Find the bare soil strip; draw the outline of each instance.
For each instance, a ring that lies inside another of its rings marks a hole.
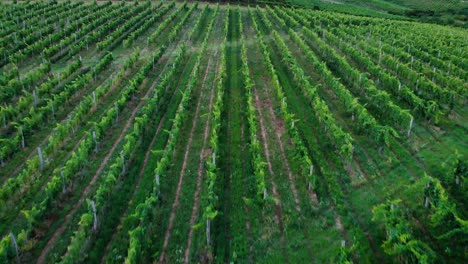
[[[287,259],[286,246],[286,242],[284,229],[284,225],[281,206],[279,199],[279,195],[276,184],[274,180],[274,172],[271,164],[270,157],[270,148],[267,139],[267,134],[265,129],[264,120],[263,116],[260,110],[261,106],[259,101],[255,99],[255,104],[260,117],[259,119],[261,131],[262,140],[263,140],[265,154],[267,162],[268,169],[270,173],[271,177],[272,191],[274,197],[276,201],[275,204],[275,209],[277,222],[278,222],[281,235],[281,241],[285,258]]]
[[[200,91],[200,95],[198,98],[197,105],[193,120],[188,142],[186,146],[184,154],[184,158],[182,166],[180,173],[179,180],[177,187],[175,199],[172,208],[171,212],[168,226],[166,230],[163,246],[160,257],[159,263],[166,263],[166,251],[171,235],[173,227],[177,209],[180,205],[180,194],[186,170],[191,144],[192,146],[193,134],[199,117],[199,113],[201,102],[202,93]],[[208,73],[208,66],[205,75],[205,79]]]
[[[196,190],[194,194],[194,201],[190,223],[190,229],[187,242],[187,246],[185,250],[184,257],[184,263],[189,263],[190,251],[191,246],[192,242],[193,232],[193,227],[198,214],[199,207],[199,203],[201,187],[203,176],[203,165],[206,158],[210,156],[209,149],[206,149],[206,143],[208,138],[210,125],[211,117],[208,118],[205,125],[203,141],[202,149],[199,155],[199,161],[197,173],[197,177]],[[215,86],[215,82],[213,82],[210,94],[210,98],[208,110],[208,113],[211,113],[213,103]],[[208,76],[212,58],[210,58],[207,66],[202,86],[205,90],[207,76]],[[216,53],[214,57],[217,57]]]

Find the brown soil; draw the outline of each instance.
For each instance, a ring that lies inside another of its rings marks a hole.
[[[281,243],[283,248],[283,252],[285,256],[287,255],[286,250],[286,242],[284,228],[283,218],[282,214],[281,205],[278,197],[279,197],[276,184],[273,179],[274,175],[274,171],[273,171],[270,159],[270,150],[267,139],[267,135],[264,124],[264,119],[262,113],[259,109],[261,108],[258,98],[256,98],[255,103],[257,110],[259,114],[260,129],[264,147],[265,154],[267,162],[268,169],[272,177],[271,181],[272,187],[272,192],[275,199],[276,200],[275,205],[275,213],[277,222],[278,222],[281,235]]]

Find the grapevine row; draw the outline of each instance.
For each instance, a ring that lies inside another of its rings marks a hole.
[[[130,47],[138,36],[142,34],[144,32],[171,9],[175,6],[174,2],[163,8],[144,23],[131,33],[130,34],[123,42],[123,46],[126,48]]]
[[[81,261],[82,257],[81,253],[87,245],[85,241],[92,233],[89,232],[93,223],[92,231],[97,233],[98,223],[98,214],[100,219],[105,218],[105,209],[108,205],[108,197],[113,190],[118,178],[127,174],[127,168],[132,159],[133,154],[137,148],[141,137],[145,128],[149,123],[157,108],[160,104],[161,93],[164,92],[165,85],[169,79],[163,76],[163,79],[154,90],[153,94],[146,102],[135,118],[132,131],[125,136],[123,146],[119,156],[117,156],[106,173],[102,182],[96,191],[93,198],[88,200],[88,210],[79,218],[81,219],[68,247],[66,252],[62,259],[61,263],[75,263]],[[153,55],[153,59],[156,60],[161,57],[165,49],[163,46],[158,52]],[[143,69],[153,67],[153,63],[150,59],[146,64]],[[179,54],[175,62],[176,64],[181,59]]]
[[[241,18],[241,13],[239,13],[239,26],[241,46],[241,64],[240,69],[244,87],[246,93],[247,105],[246,116],[247,114],[249,137],[249,147],[252,158],[252,165],[256,182],[257,194],[257,199],[266,199],[267,193],[265,179],[265,162],[262,156],[262,147],[259,140],[257,139],[258,127],[256,115],[256,109],[253,100],[252,90],[254,89],[254,84],[250,77],[250,73],[248,64],[247,51],[245,44],[245,39],[243,33],[243,26]]]
[[[18,232],[16,244],[21,245],[27,242],[27,238],[31,233],[37,222],[45,213],[59,193],[62,192],[67,183],[73,181],[76,177],[78,172],[86,163],[87,158],[89,154],[95,147],[99,140],[103,137],[105,132],[111,126],[118,116],[118,112],[122,109],[131,98],[133,94],[149,73],[153,66],[153,60],[149,60],[140,70],[130,82],[130,83],[122,93],[117,101],[116,106],[107,110],[105,114],[95,126],[93,133],[88,133],[83,141],[82,141],[62,168],[56,168],[53,173],[54,175],[45,188],[45,196],[42,201],[33,205],[31,209],[22,211],[29,223],[28,227]],[[8,252],[9,244],[2,242],[8,240],[11,236],[5,236],[0,243],[0,245],[4,245],[8,248],[0,248],[0,252]],[[157,60],[161,57],[166,47],[162,47],[151,56]]]
[[[319,96],[317,91],[317,87],[312,86],[307,78],[304,78],[305,74],[302,68],[298,66],[297,62],[294,58],[279,34],[274,30],[269,20],[265,16],[262,10],[258,10],[261,16],[265,26],[270,32],[273,32],[273,36],[278,47],[282,59],[285,63],[293,76],[295,81],[301,89],[311,105],[317,118],[328,134],[339,154],[347,158],[351,157],[353,150],[352,137],[341,129],[336,123],[335,119],[332,114],[327,105]],[[257,34],[261,34],[257,27],[256,29]]]
[[[150,217],[149,211],[154,207],[157,200],[157,196],[159,195],[160,177],[165,174],[170,163],[180,132],[182,123],[184,122],[186,109],[192,96],[192,90],[198,79],[201,62],[208,45],[208,40],[213,28],[214,22],[219,9],[219,5],[215,11],[207,28],[207,32],[203,40],[200,52],[197,56],[196,61],[189,78],[189,82],[182,96],[181,102],[179,103],[170,133],[170,136],[165,148],[162,152],[162,156],[157,163],[154,173],[155,173],[155,181],[153,193],[148,196],[145,201],[138,206],[136,212],[130,217],[139,219],[139,225],[133,229],[129,231],[130,240],[125,261],[125,263],[138,263],[141,258],[142,252],[145,252],[147,247],[149,246],[141,241],[145,241],[145,234],[152,225],[147,223]]]

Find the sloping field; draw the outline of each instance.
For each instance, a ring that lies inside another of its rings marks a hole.
[[[401,263],[466,263],[468,258],[467,185],[468,132],[467,31],[450,27],[275,6],[247,6],[165,2],[113,2],[33,2],[0,5],[0,263]]]

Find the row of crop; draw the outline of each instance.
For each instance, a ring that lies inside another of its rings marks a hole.
[[[62,122],[57,123],[53,131],[47,139],[41,151],[43,156],[50,157],[54,155],[67,137],[75,134],[78,124],[82,122],[85,118],[103,97],[107,94],[111,87],[122,81],[126,71],[134,65],[139,56],[139,50],[137,50],[134,55],[129,58],[125,61],[124,66],[111,80],[98,87],[90,94],[83,97],[80,103],[73,111],[69,113],[68,118]],[[18,177],[23,178],[35,177],[31,175],[38,173],[37,170],[40,161],[38,156],[36,155],[29,158],[24,163],[26,167],[20,172]]]
[[[80,24],[76,23],[68,27],[66,31],[58,32],[54,34],[48,40],[43,40],[44,44],[40,44],[45,48],[40,47],[42,50],[42,56],[46,58],[53,58],[53,56],[59,53],[64,53],[64,49],[69,45],[75,42],[79,39],[86,36],[87,38],[94,37],[99,34],[94,29],[101,27],[100,29],[106,34],[109,32],[109,29],[114,27],[119,23],[119,19],[112,20],[118,16],[128,17],[126,14],[133,15],[141,10],[132,9],[126,5],[120,5],[116,10],[102,10],[93,14],[91,20],[81,22]]]
[[[281,102],[280,113],[286,125],[287,130],[294,145],[295,156],[300,163],[302,175],[306,175],[310,188],[315,189],[317,180],[315,175],[313,172],[313,165],[309,153],[300,136],[296,125],[295,124],[294,115],[289,111],[286,96],[280,83],[278,75],[275,68],[272,63],[269,49],[261,37],[258,37],[258,42],[263,54],[263,58],[266,64],[271,80],[271,84],[274,88],[277,100]],[[253,14],[251,13],[251,9],[249,9],[249,14],[255,29],[259,28]]]
[[[83,5],[82,2],[75,3],[67,2],[69,3],[64,3],[50,2],[52,3],[47,3],[40,8],[31,10],[28,8],[18,8],[18,5],[6,5],[11,7],[14,6],[14,11],[9,14],[6,19],[1,19],[4,23],[0,36],[7,38],[14,32],[21,33],[21,37],[26,36],[25,32],[26,25],[37,24],[42,21],[44,17],[49,17],[53,14],[61,11],[65,9],[70,9],[77,6]],[[19,30],[22,28],[24,30]]]
[[[13,49],[3,51],[11,58],[10,62],[19,61],[14,58],[22,58],[33,55],[35,53],[42,50],[46,45],[50,45],[53,39],[57,41],[62,39],[53,36],[58,26],[61,30],[61,32],[68,32],[70,33],[76,30],[86,22],[93,18],[93,16],[101,10],[105,10],[106,13],[111,6],[107,4],[102,6],[98,5],[94,8],[90,10],[84,6],[78,10],[69,10],[57,14],[53,17],[48,18],[47,24],[29,29],[33,32],[39,32],[35,35],[31,34],[21,42],[16,45]],[[54,24],[55,21],[60,19],[64,20],[65,18],[69,21],[74,21],[66,28],[63,20],[61,25]]]
[[[140,35],[144,32],[171,9],[175,6],[175,2],[173,2],[163,8],[144,23],[141,25],[131,33],[130,34],[123,42],[123,46],[126,48],[130,47],[139,35]]]
[[[388,31],[390,38],[400,40],[399,45],[404,46],[410,45],[417,49],[426,52],[431,56],[439,58],[444,61],[455,65],[461,69],[466,71],[468,67],[466,60],[466,56],[464,56],[464,39],[456,36],[462,32],[456,32],[457,29],[452,29],[448,27],[444,28],[440,31],[433,30],[429,25],[419,24],[405,24],[407,25],[397,28],[396,30]],[[411,31],[411,35],[407,33]]]
[[[325,130],[339,154],[346,158],[351,158],[353,151],[353,140],[350,134],[341,130],[343,129],[336,124],[336,121],[327,104],[322,100],[318,94],[317,87],[311,85],[310,81],[305,76],[305,72],[298,64],[281,37],[273,28],[272,24],[265,15],[263,10],[257,9],[258,12],[268,32],[272,32],[282,60],[286,65],[293,76],[295,81],[301,89],[304,95],[309,101],[312,108],[318,120]]]
[[[303,31],[305,36],[309,37],[316,46],[315,53],[322,53],[330,65],[350,84],[349,87],[355,87],[354,94],[363,93],[369,106],[385,120],[389,120],[395,127],[408,128],[408,134],[410,133],[413,122],[413,116],[406,110],[401,109],[399,106],[394,104],[387,92],[377,89],[373,81],[366,78],[360,71],[353,67],[341,56],[337,52],[318,37],[316,33],[303,26]],[[325,63],[319,63],[319,61],[302,38],[295,32],[289,29],[289,34],[299,45],[307,55],[307,57],[315,62],[314,64],[324,78],[328,86],[330,86],[346,105],[348,111],[352,111],[354,115],[358,117],[358,119],[365,130],[370,130],[374,137],[387,145],[389,142],[385,139],[396,134],[392,129],[378,125],[376,120],[358,103],[346,87],[334,76]],[[296,20],[286,13],[282,14],[292,20]],[[305,21],[298,17],[304,23]]]
[[[341,188],[326,159],[323,154],[320,154],[319,150],[315,144],[310,140],[306,146],[302,137],[303,134],[299,132],[298,127],[295,123],[294,116],[288,109],[287,98],[282,86],[274,65],[273,66],[270,50],[262,39],[263,38],[259,38],[259,44],[263,53],[263,57],[272,79],[271,84],[276,92],[276,97],[280,105],[280,112],[284,121],[285,121],[287,130],[294,145],[295,158],[298,160],[301,168],[301,174],[307,179],[309,190],[315,192],[320,191],[319,195],[326,201],[327,191],[334,206],[333,210],[338,210],[344,221],[350,221],[348,208],[343,204],[344,200],[344,196]],[[360,243],[360,249],[354,246],[348,247],[343,247],[340,251],[340,255],[336,257],[337,263],[351,263],[345,261],[352,261],[354,254],[361,256],[365,254],[366,247]],[[352,238],[349,244],[355,243],[365,239],[363,232],[360,228],[353,226],[354,227],[346,230]],[[314,157],[314,164],[312,161],[312,156],[308,153],[318,153]],[[251,14],[253,20],[254,28],[257,28],[254,16]],[[313,165],[317,162],[317,168]],[[321,189],[322,185],[326,189]],[[257,31],[258,35],[261,32]]]
[[[195,83],[192,79],[197,79],[197,76],[194,76],[195,73],[198,73],[200,65],[199,66],[199,61],[198,59],[191,73],[190,77],[190,81],[186,89],[183,93],[183,97],[181,102],[178,107],[172,126],[170,135],[169,140],[156,167],[154,171],[155,177],[155,190],[157,195],[159,195],[160,185],[160,177],[164,175],[169,167],[172,159],[175,146],[181,127],[183,119],[185,115],[185,110],[188,104],[189,97],[191,96],[192,89]],[[184,23],[183,19],[180,24]]]
[[[154,43],[156,40],[161,34],[169,25],[174,20],[184,11],[187,5],[187,2],[184,2],[176,11],[172,13],[161,23],[159,25],[155,31],[148,37],[148,44],[150,43]]]
[[[429,24],[417,23],[405,21],[391,20],[385,20],[367,17],[358,17],[334,13],[320,12],[314,12],[303,10],[303,12],[316,19],[321,23],[331,25],[331,27],[336,27],[344,24],[347,25],[351,24],[353,29],[359,29],[358,35],[368,35],[369,37],[376,36],[378,38],[382,35],[386,36],[387,41],[392,41],[396,46],[405,47],[411,46],[422,51],[426,52],[431,56],[439,58],[447,62],[453,63],[457,65],[462,69],[466,69],[468,65],[463,55],[464,38],[460,37],[463,30],[449,27],[437,26]],[[328,22],[334,20],[333,24]]]
[[[175,146],[178,140],[182,124],[185,121],[186,109],[192,96],[192,90],[198,79],[199,72],[202,59],[208,46],[208,40],[211,34],[216,16],[218,15],[219,5],[216,9],[206,30],[206,34],[201,45],[201,48],[196,58],[196,61],[189,78],[189,82],[183,94],[175,115],[170,133],[169,139],[155,168],[155,181],[153,191],[143,203],[139,204],[136,211],[131,217],[139,220],[139,225],[129,231],[129,244],[125,263],[139,263],[143,254],[149,246],[148,243],[143,243],[149,239],[145,234],[149,231],[152,224],[147,221],[152,217],[149,211],[153,210],[159,194],[160,179],[166,174],[175,150]]]
[[[157,108],[160,104],[161,95],[164,91],[165,86],[169,79],[165,76],[152,93],[151,97],[145,103],[135,118],[132,131],[125,136],[120,153],[111,164],[102,181],[95,193],[93,198],[88,201],[88,210],[79,218],[81,219],[72,237],[66,253],[62,258],[61,263],[75,263],[80,261],[83,257],[81,253],[87,245],[85,241],[89,239],[90,231],[96,232],[98,228],[98,214],[100,219],[105,219],[105,208],[110,206],[108,197],[115,187],[118,178],[127,174],[127,168],[132,159],[133,154],[138,147],[145,128],[151,121]],[[164,47],[154,54],[152,59],[158,60],[162,55],[165,49]],[[150,59],[142,69],[150,69],[153,64]],[[178,55],[175,62],[176,64],[180,59],[181,55]]]
[[[30,92],[24,89],[23,91],[23,95],[18,97],[18,102],[5,105],[0,108],[0,116],[2,116],[4,124],[4,128],[10,122],[17,120],[26,111],[30,112],[39,105],[41,101],[49,100],[50,96],[53,96],[50,93],[54,87],[60,87],[63,81],[78,71],[78,69],[82,66],[82,62],[80,60],[76,60],[68,65],[64,70],[60,72],[56,75],[44,82]],[[54,90],[54,94],[60,91]]]
[[[352,27],[346,26],[347,30],[354,31],[353,36],[366,36],[366,40],[379,39],[383,43],[388,43],[390,47],[394,50],[388,53],[395,53],[396,50],[407,50],[405,55],[397,51],[397,58],[404,58],[407,62],[420,60],[428,65],[428,67],[436,67],[446,72],[446,75],[458,76],[461,80],[466,79],[466,72],[463,68],[463,58],[455,56],[451,53],[455,50],[462,50],[459,44],[454,43],[454,40],[458,40],[462,38],[453,38],[455,29],[443,28],[442,32],[439,36],[435,30],[426,31],[420,27],[427,27],[427,25],[397,21],[385,21],[368,18],[346,16],[337,14],[332,16],[330,14],[321,12],[320,13],[297,9],[294,11],[307,18],[310,23],[315,27],[319,26],[323,27],[329,25],[331,20],[336,21],[330,29],[352,24]],[[422,40],[414,36],[420,36],[423,33],[431,32],[431,40],[427,41],[427,36]],[[429,52],[428,45],[433,45],[433,52]],[[450,47],[439,42],[442,41],[450,43]],[[419,45],[424,42],[423,46]],[[459,48],[454,49],[454,46]]]
[[[159,178],[155,177],[152,190],[153,195],[147,197],[143,203],[137,205],[134,212],[125,216],[124,223],[128,222],[132,219],[139,219],[139,221],[144,221],[141,219],[151,216],[155,209],[157,198],[159,182]],[[159,84],[157,89],[161,89],[169,86],[175,77],[175,75],[180,66],[181,66],[182,60],[186,53],[186,48],[184,44],[176,50],[175,54],[175,58],[174,62],[170,65],[168,70],[163,76]],[[134,258],[138,258],[140,247],[140,239],[144,241],[144,236],[140,236],[140,231],[143,230],[143,227],[138,227],[134,230],[127,232],[130,237],[130,243],[129,247],[132,250],[128,250],[128,254],[127,258],[133,259]],[[108,258],[112,258],[115,256],[108,256]],[[147,245],[144,242],[143,245]]]
[[[150,212],[154,210],[155,204],[159,195],[161,177],[166,173],[167,169],[170,165],[176,143],[180,134],[182,123],[186,114],[186,109],[191,96],[191,92],[195,81],[197,80],[193,73],[199,68],[199,64],[196,64],[190,76],[190,81],[182,95],[182,98],[178,106],[169,135],[169,139],[163,151],[162,149],[162,157],[158,162],[155,169],[155,179],[153,187],[153,191],[151,195],[147,197],[144,202],[138,205],[135,212],[130,217],[138,219],[140,223],[144,223],[151,214]],[[145,235],[147,226],[140,224],[139,226],[129,231],[129,244],[125,261],[125,263],[138,263],[141,256],[141,253],[148,245],[139,241],[146,240]]]
[[[413,70],[408,66],[404,64],[400,64],[396,59],[389,55],[383,53],[377,48],[367,45],[362,41],[354,41],[350,40],[364,52],[363,56],[368,56],[372,58],[374,62],[383,65],[388,69],[394,72],[396,75],[406,79],[408,84],[417,95],[427,100],[435,100],[439,105],[446,104],[451,110],[454,106],[456,93],[453,91],[443,89],[417,72]],[[339,31],[335,31],[340,37],[350,39],[346,32]]]
[[[267,198],[267,193],[265,179],[265,164],[266,164],[262,155],[262,147],[260,142],[257,138],[258,130],[257,111],[253,100],[253,94],[254,84],[251,78],[248,64],[247,51],[245,43],[245,39],[242,33],[243,29],[243,25],[240,13],[239,14],[239,28],[241,35],[240,39],[241,45],[241,63],[240,70],[244,88],[246,95],[247,105],[246,114],[248,122],[249,140],[249,146],[250,154],[252,157],[252,165],[256,182],[257,196],[256,198],[260,200]]]
[[[439,180],[425,174],[421,179],[407,188],[417,199],[416,208],[411,208],[408,202],[403,202],[399,199],[393,200],[389,200],[372,208],[373,217],[373,221],[384,227],[386,236],[382,244],[385,253],[407,262],[417,262],[434,263],[438,262],[441,258],[448,257],[456,262],[465,258],[463,244],[468,233],[468,221],[457,211],[456,206]],[[433,250],[415,231],[411,223],[415,215],[419,215],[423,221],[426,221],[431,227],[427,232],[432,238],[432,242],[437,241],[439,248],[434,248],[437,250],[451,248],[443,253],[444,257],[440,253]]]
[[[466,95],[466,91],[468,86],[463,80],[458,77],[454,75],[449,75],[450,68],[442,66],[442,69],[435,65],[427,65],[423,63],[419,60],[415,60],[414,55],[410,55],[402,48],[387,44],[382,41],[378,42],[373,39],[367,39],[366,42],[374,46],[379,46],[382,52],[389,54],[396,60],[397,60],[403,64],[410,65],[410,69],[417,71],[425,76],[437,85],[443,88],[448,88],[456,92],[460,95]],[[445,73],[441,72],[445,69],[443,68],[448,68]]]
[[[93,107],[96,107],[98,102],[107,94],[111,87],[122,81],[126,71],[134,65],[138,59],[139,55],[139,50],[136,50],[133,56],[129,57],[124,63],[124,65],[118,73],[110,80],[96,88],[92,93],[82,98],[79,104],[73,111],[69,113],[67,118],[62,122],[57,123],[51,135],[47,139],[42,149],[42,153],[45,157],[49,157],[58,151],[59,147],[63,144],[64,140],[71,135],[75,135],[75,132],[78,128],[78,124],[84,120]],[[26,173],[30,174],[34,173],[39,165],[39,161],[37,156],[34,156],[25,161],[26,167],[20,174],[24,174]],[[109,54],[105,60],[100,61],[101,68],[109,63],[103,63],[111,57]]]
[[[366,71],[379,80],[381,86],[390,91],[398,98],[412,108],[412,111],[421,115],[429,119],[433,119],[437,122],[441,113],[439,105],[433,101],[425,101],[414,93],[408,86],[404,85],[394,76],[380,66],[376,64],[368,57],[362,55],[359,51],[352,47],[349,43],[342,41],[331,33],[324,34],[324,39],[339,49],[343,53],[349,56],[362,67],[364,67]],[[359,77],[361,80],[367,80],[367,76],[363,74]],[[307,33],[309,30],[304,30],[305,34],[310,35],[309,38],[313,39],[313,35]],[[352,77],[356,79],[356,76]]]
[[[2,139],[5,143],[0,150],[0,160],[7,160],[13,153],[21,148],[24,148],[26,143],[25,141],[27,136],[33,133],[38,126],[50,116],[55,114],[56,110],[65,105],[75,93],[88,85],[93,79],[93,75],[102,71],[112,62],[113,58],[111,52],[101,59],[96,66],[100,68],[92,72],[87,72],[89,70],[83,70],[85,73],[78,76],[68,84],[60,86],[62,88],[53,92],[56,92],[53,97],[48,99],[46,104],[42,106],[35,106],[34,102],[26,116],[22,117],[18,122],[11,122],[15,125],[17,130],[12,137]],[[53,85],[58,85],[60,79],[53,79],[51,83],[48,82],[44,83],[44,90],[52,88]],[[33,101],[38,99],[38,92],[33,91],[30,98]],[[14,111],[17,108],[10,108]],[[75,65],[81,65],[81,62]]]
[[[196,36],[200,34],[200,30],[202,30],[202,23],[207,13],[208,14],[210,10],[208,4],[201,12],[197,20],[194,24],[193,28],[190,33],[188,37],[189,40],[191,40]]]
[[[57,2],[30,2],[23,5],[14,5],[6,4],[2,3],[2,29],[0,32],[0,37],[4,37],[21,27],[22,21],[28,21],[38,17],[41,13],[45,13],[51,10],[58,8]]]
[[[17,66],[13,64],[12,67],[7,68],[3,68],[3,72],[0,75],[0,86],[3,90],[3,88],[7,83],[16,78],[18,78],[20,77],[20,73],[18,68]],[[3,94],[4,93],[0,93],[0,102],[2,102]]]
[[[227,37],[228,33],[229,21],[230,6],[228,6],[226,12],[228,14],[224,16],[223,37],[222,44],[220,50],[221,54],[220,55],[218,72],[215,80],[216,84],[215,88],[216,96],[211,115],[211,128],[209,142],[212,154],[212,156],[207,158],[206,163],[205,194],[202,204],[203,208],[203,218],[206,223],[206,236],[207,246],[211,247],[211,224],[218,213],[216,209],[217,205],[217,196],[215,192],[219,170],[216,161],[220,153],[219,146],[219,136],[221,125],[221,117],[224,107],[223,103],[224,99],[224,95],[225,83],[227,75],[226,68]]]
[[[333,74],[329,69],[325,63],[320,61],[311,50],[300,35],[291,29],[287,30],[291,38],[303,51],[309,63],[311,63],[318,72],[325,82],[335,93],[345,106],[347,110],[353,115],[353,120],[356,118],[362,130],[372,135],[375,140],[388,146],[390,137],[397,136],[396,131],[390,127],[380,125],[378,122],[358,100]],[[340,58],[334,57],[340,60],[340,67],[348,73],[361,79],[361,73],[356,70]],[[389,99],[385,96],[378,96],[379,94],[374,86],[368,86],[364,81],[361,84],[366,91],[366,95],[372,98],[376,97]],[[330,48],[317,40],[314,39],[314,43],[318,44],[320,49],[324,52],[329,52],[327,56],[331,57],[336,54],[330,52]],[[405,120],[401,121],[401,116],[392,122],[397,124],[404,123]],[[411,114],[407,123],[410,124],[412,118]],[[386,101],[387,105],[395,105]],[[288,16],[289,19],[295,21],[295,20]],[[354,81],[358,82],[358,78]],[[307,30],[305,27],[303,31]]]
[[[17,66],[6,76],[4,85],[0,86],[1,87],[0,96],[0,102],[3,104],[12,100],[13,97],[19,95],[24,90],[30,90],[35,84],[39,82],[49,73],[51,69],[51,64],[48,62],[46,62],[41,64],[37,67],[22,76],[19,72]]]
[[[273,17],[274,21],[278,22],[282,28],[286,30],[289,29],[296,29],[300,27],[300,23],[296,20],[292,18],[285,13],[285,9],[281,8],[277,6],[274,7],[274,10],[268,6],[267,5],[266,9],[269,15]]]
[[[49,34],[55,30],[54,23],[62,18],[66,18],[75,13],[79,13],[87,9],[91,5],[82,5],[82,3],[74,3],[68,7],[65,5],[62,6],[45,14],[46,19],[42,18],[40,22],[38,17],[33,20],[29,20],[23,21],[24,28],[22,29],[16,30],[11,34],[7,36],[0,41],[0,45],[4,50],[10,54],[24,48],[32,43],[38,41],[42,36],[42,32],[46,35]]]
[[[94,150],[96,145],[104,136],[106,131],[111,127],[118,116],[118,112],[122,110],[146,77],[151,71],[154,65],[152,60],[150,59],[129,82],[129,84],[120,95],[114,107],[109,108],[102,117],[100,121],[96,123],[92,133],[88,132],[71,156],[66,162],[63,167],[55,169],[52,178],[45,187],[45,195],[42,201],[32,205],[30,209],[22,211],[29,223],[28,227],[19,231],[16,241],[18,245],[22,245],[27,242],[27,238],[38,223],[39,219],[44,216],[51,204],[64,189],[67,184],[75,180],[77,173],[85,166],[89,154]],[[11,244],[3,243],[3,240],[9,240],[10,236],[5,236],[0,244],[7,248],[0,248],[0,253],[5,252],[4,256],[0,255],[0,259],[8,257],[8,252],[12,253],[10,248]],[[160,58],[165,50],[165,47],[162,47],[151,56],[156,60]],[[26,188],[24,180],[18,182]]]
[[[58,8],[57,2],[27,2],[23,3],[18,3],[14,5],[3,3],[1,11],[1,17],[5,24],[17,25],[19,26],[21,24],[19,18],[26,20],[31,19],[39,13],[48,11],[54,8]]]
[[[52,35],[48,42],[44,40],[42,45],[45,46],[42,51],[42,56],[51,59],[58,54],[64,54],[66,50],[66,47],[74,43],[78,40],[84,37],[86,39],[79,42],[87,40],[87,44],[91,43],[90,41],[109,33],[110,31],[121,23],[122,19],[126,19],[131,16],[139,13],[143,8],[132,8],[128,5],[120,4],[117,9],[112,9],[113,5],[109,7],[109,10],[106,9],[92,14],[92,19],[88,21],[84,21],[80,24],[74,24],[67,28],[67,31],[58,32]]]
[[[129,16],[127,20],[122,24],[115,24],[120,26],[110,34],[106,34],[106,38],[103,40],[97,43],[97,50],[103,50],[107,48],[123,35],[128,30],[135,26],[141,25],[147,18],[149,16],[157,10],[162,4],[162,3],[154,7],[152,7],[150,2],[144,2],[146,3],[136,8],[140,13]]]
[[[86,35],[95,28],[101,25],[110,18],[123,14],[128,11],[128,8],[122,5],[117,9],[110,12],[113,6],[109,6],[94,13],[93,13],[88,17],[83,17],[73,22],[63,30],[50,34],[45,38],[33,43],[22,50],[10,55],[10,62],[15,63],[21,62],[31,55],[37,52],[41,52],[43,58],[50,59],[58,52],[62,52],[65,47],[74,42],[79,38]]]
[[[189,18],[194,11],[194,10],[198,8],[198,3],[196,3],[192,5],[188,11],[183,17],[181,21],[181,23],[179,23],[169,32],[168,37],[169,41],[171,41],[175,39],[179,34],[182,28],[186,21],[188,21]],[[158,35],[162,32],[158,32],[159,28],[156,32],[154,32],[150,38],[155,35]]]
[[[406,57],[406,61],[410,61],[413,58],[418,58],[418,61],[426,62],[429,66],[436,67],[440,70],[445,72],[448,77],[455,76],[462,80],[466,80],[468,77],[468,73],[464,70],[451,63],[450,61],[446,61],[437,56],[433,56],[413,46],[409,45],[406,48],[406,55],[399,51],[403,51],[404,49],[403,47],[399,47],[395,55],[399,58],[402,59]],[[398,43],[392,42],[390,46],[396,45]]]
[[[378,143],[388,146],[390,145],[389,139],[392,137],[398,137],[398,133],[391,127],[380,125],[379,123],[358,100],[331,72],[325,63],[319,61],[301,37],[296,32],[290,32],[291,37],[303,50],[309,62],[313,64],[316,69],[324,79],[326,83],[335,93],[345,106],[347,111],[352,113],[353,122],[356,118],[359,124],[361,129],[372,136]],[[361,76],[359,73],[351,71],[350,74],[359,74],[363,87],[365,90],[365,95],[372,98],[368,100],[372,102],[373,95],[367,90],[375,91],[376,89],[373,85],[371,89],[365,88],[366,78]],[[389,100],[388,96],[380,96],[382,100],[386,99],[387,105],[395,105]],[[412,121],[411,123],[412,117],[410,114],[408,122],[409,126],[408,133],[411,131]],[[377,93],[373,93],[375,97],[377,97]],[[398,123],[403,122],[398,119]]]
[[[9,152],[5,151],[10,150],[7,146],[11,146],[13,149],[21,143],[24,145],[24,135],[32,131],[34,127],[39,126],[45,116],[52,112],[51,109],[53,108],[57,109],[61,105],[65,103],[72,94],[88,85],[92,80],[92,73],[89,72],[77,77],[74,81],[67,85],[66,85],[64,90],[55,96],[53,100],[49,101],[47,105],[40,108],[36,111],[33,111],[33,115],[23,118],[24,121],[20,127],[18,133],[12,138],[4,140],[5,144],[1,151],[3,160]],[[35,178],[33,175],[40,174],[44,169],[46,165],[46,161],[44,158],[44,151],[38,146],[38,159],[33,159],[27,163],[27,169],[22,171],[17,177],[10,177],[2,186],[0,190],[0,196],[4,202],[8,200],[18,189],[25,188],[34,182]],[[112,54],[108,54],[101,59],[101,62],[104,62],[102,69],[107,65],[110,64],[109,55],[112,59]]]

